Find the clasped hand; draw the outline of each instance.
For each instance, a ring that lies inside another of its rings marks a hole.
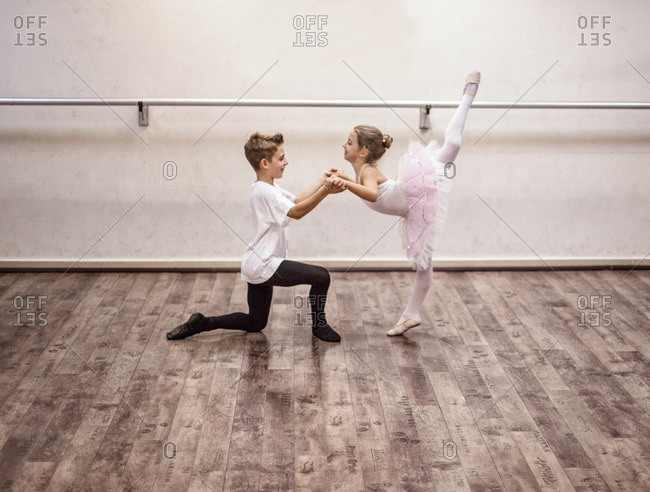
[[[347,185],[346,180],[342,176],[338,174],[337,169],[332,168],[323,175],[323,184],[327,190],[331,193],[339,193],[347,189]]]

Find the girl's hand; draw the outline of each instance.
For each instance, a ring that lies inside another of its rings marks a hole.
[[[341,178],[345,180],[352,181],[352,179],[348,176],[341,170],[336,168],[331,168],[330,170],[325,173],[325,175],[329,177],[336,176]]]
[[[324,184],[325,188],[327,189],[330,194],[339,193],[347,189],[347,184],[344,179],[333,175],[327,178]]]
[[[335,168],[331,168],[323,174],[320,178],[324,183],[329,177],[336,176],[339,171],[339,170]]]

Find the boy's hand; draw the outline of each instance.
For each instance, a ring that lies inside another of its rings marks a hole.
[[[327,191],[331,194],[335,193],[339,193],[347,189],[347,184],[345,180],[339,177],[332,175],[325,180],[324,185]]]

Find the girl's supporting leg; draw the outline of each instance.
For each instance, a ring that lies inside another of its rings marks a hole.
[[[432,269],[431,265],[428,269],[416,271],[412,293],[406,308],[402,316],[404,318],[419,319],[421,310],[425,299],[432,283]]]
[[[467,84],[464,93],[457,109],[446,129],[445,134],[445,141],[442,147],[438,152],[436,156],[437,160],[444,163],[453,162],[456,158],[460,150],[462,139],[462,135],[468,112],[476,94],[480,78],[480,74],[475,73],[468,75]],[[475,80],[476,83],[470,81]]]
[[[430,262],[429,269],[416,270],[412,293],[406,308],[398,323],[386,333],[390,336],[401,335],[410,329],[421,324],[420,314],[424,301],[432,283],[432,266]]]

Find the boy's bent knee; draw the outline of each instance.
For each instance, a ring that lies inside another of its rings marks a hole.
[[[317,285],[326,288],[328,288],[330,284],[330,277],[329,273],[326,268],[321,267],[317,267],[315,271],[314,276],[313,285]]]
[[[267,324],[267,320],[256,320],[254,321],[250,321],[247,328],[246,332],[259,332],[263,330],[266,326]]]

